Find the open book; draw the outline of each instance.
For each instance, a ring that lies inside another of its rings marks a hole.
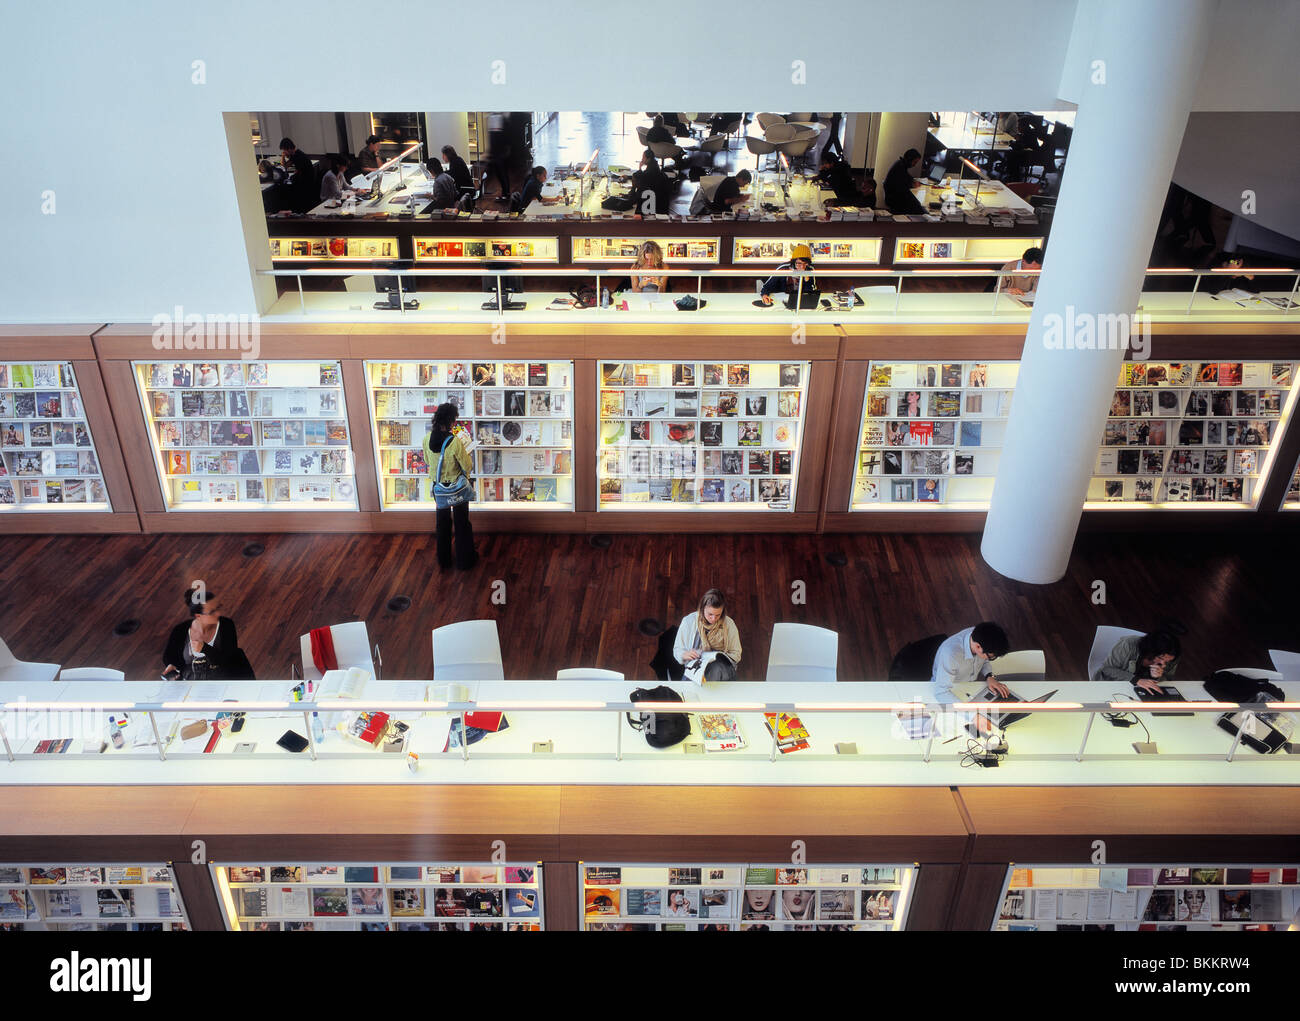
[[[356,699],[362,696],[367,682],[371,679],[371,673],[365,669],[355,667],[344,670],[331,670],[324,673],[317,689],[317,699],[334,698]]]

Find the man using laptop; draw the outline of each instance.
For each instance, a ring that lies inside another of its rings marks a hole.
[[[1004,630],[997,623],[983,622],[950,637],[940,645],[936,653],[932,670],[931,683],[932,695],[938,703],[950,703],[960,700],[953,695],[953,685],[979,681],[985,682],[993,693],[1002,698],[1009,697],[1009,690],[997,680],[991,671],[991,662],[1009,651],[1009,641]]]

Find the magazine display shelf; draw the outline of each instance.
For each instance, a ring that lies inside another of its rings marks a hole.
[[[1198,504],[1247,509],[1257,506],[1283,426],[1292,415],[1298,389],[1293,385],[1296,362],[1279,360],[1244,361],[1124,362],[1085,503],[1085,510],[1122,504],[1180,508]]]
[[[437,263],[511,261],[525,264],[538,263],[554,263],[558,261],[558,237],[523,237],[503,235],[472,237],[417,237],[413,239],[415,261]]]
[[[339,863],[224,863],[210,865],[227,931],[540,931],[545,927],[541,862],[507,864]]]
[[[191,926],[171,867],[163,863],[127,865],[83,864],[5,864],[0,864],[0,931],[185,931]]]
[[[809,246],[815,268],[826,270],[840,266],[879,265],[881,257],[882,243],[881,238],[838,238],[812,237],[807,239],[774,237],[745,236],[734,238],[731,263],[737,266],[775,266],[789,261],[794,247],[802,243]]]
[[[158,682],[59,682],[39,686],[14,683],[0,719],[8,761],[0,760],[0,784],[369,784],[511,784],[525,771],[530,783],[830,786],[872,783],[913,787],[957,784],[1003,786],[1052,783],[1087,786],[1166,785],[1288,786],[1300,783],[1300,755],[1260,755],[1217,726],[1220,715],[1238,707],[1209,701],[1201,684],[1178,681],[1188,715],[1167,716],[1159,703],[1120,703],[1141,717],[1159,751],[1137,758],[1133,731],[1102,726],[1096,715],[1115,710],[1108,690],[1091,682],[1017,680],[1014,690],[1025,699],[1051,698],[1024,706],[1027,717],[1007,729],[1010,751],[996,771],[963,769],[964,742],[944,743],[964,728],[977,707],[963,703],[946,710],[928,701],[927,687],[876,682],[679,684],[693,731],[682,744],[655,750],[627,722],[629,682],[577,681],[464,681],[465,692],[449,690],[445,681],[394,680],[368,682],[360,698],[293,702],[290,682],[158,686]],[[405,754],[387,754],[343,735],[337,726],[358,709],[387,713],[410,728],[400,750],[418,754],[418,770],[412,774]],[[462,748],[457,739],[462,712],[503,712],[510,725]],[[731,716],[744,747],[709,752],[702,724],[719,715]],[[224,735],[206,752],[219,713],[246,712],[241,733]],[[106,743],[108,713],[127,716],[123,748]],[[1293,713],[1300,704],[1300,682],[1280,683],[1290,702],[1260,710]],[[288,729],[302,735],[309,746],[298,754],[276,744]],[[326,738],[319,745],[310,735],[310,712],[320,711]],[[767,714],[780,713],[790,734],[770,733]],[[184,740],[179,731],[192,721],[204,724],[196,736]],[[72,739],[53,754],[50,739]],[[939,729],[920,726],[930,714]],[[788,738],[806,730],[803,743]]]
[[[911,865],[814,865],[730,864],[659,865],[579,862],[582,885],[578,909],[584,931],[900,931],[906,924],[911,892],[919,869]]]
[[[1043,236],[1017,235],[1012,237],[1003,236],[987,237],[900,237],[896,240],[893,261],[894,266],[925,265],[941,266],[947,265],[984,266],[1017,262],[1028,248],[1042,246]]]
[[[111,507],[91,429],[86,415],[72,362],[0,361],[0,514],[37,510],[68,511],[111,511]]]
[[[717,265],[720,259],[720,238],[714,237],[659,236],[574,236],[571,240],[573,265],[595,263],[617,265],[630,265],[639,255],[641,246],[647,241],[652,240],[659,244],[665,259],[673,265]]]
[[[341,364],[337,361],[185,361],[132,362],[166,508],[173,511],[234,510],[263,510],[270,506],[353,511],[357,506],[353,459],[343,394]]]
[[[918,509],[987,510],[997,472],[1001,444],[1019,370],[1018,362],[872,362],[869,367],[867,390],[864,396],[851,510],[896,509],[902,504]]]
[[[1186,865],[1144,866],[1017,866],[1008,868],[994,931],[1280,931],[1296,927],[1300,909],[1300,873],[1295,866]]]
[[[451,403],[458,407],[457,425],[470,448],[478,505],[497,504],[512,510],[572,510],[574,502],[573,465],[573,361],[471,361],[366,362],[383,509],[435,510],[430,481],[437,462],[426,466],[423,444],[438,404]]]
[[[365,263],[397,259],[398,241],[397,237],[355,237],[343,235],[299,237],[275,237],[269,239],[271,262],[285,264],[301,262],[322,262],[326,263],[357,262]]]
[[[598,441],[599,504],[601,510],[697,510],[711,505],[726,510],[789,510],[793,508],[810,363],[806,362],[600,362],[600,427]]]

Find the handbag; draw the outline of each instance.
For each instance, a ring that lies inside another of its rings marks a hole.
[[[457,481],[451,484],[442,483],[442,468],[446,448],[454,438],[448,435],[440,451],[432,492],[437,509],[451,508],[474,500],[477,496],[466,475],[462,472]]]
[[[690,733],[690,717],[685,713],[640,712],[635,714],[627,712],[627,721],[632,729],[641,732],[650,746],[656,748],[670,747],[683,741]],[[660,685],[649,689],[637,688],[628,696],[631,702],[683,702],[681,695],[667,686]]]

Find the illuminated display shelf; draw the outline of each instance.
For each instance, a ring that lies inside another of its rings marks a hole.
[[[354,465],[343,397],[341,367],[338,361],[225,361],[221,362],[135,362],[133,366],[168,510],[262,510],[269,509],[356,510]]]
[[[272,261],[281,262],[314,261],[322,260],[342,262],[381,259],[397,259],[398,239],[394,237],[353,237],[339,236],[319,237],[276,237],[269,240]]]
[[[735,931],[898,931],[903,928],[918,867],[903,865],[704,865],[698,864],[669,866],[582,862],[578,911],[584,931],[638,931],[642,930]]]
[[[1105,867],[1017,866],[1008,869],[994,931],[1198,931],[1225,930],[1282,931],[1291,926],[1300,908],[1300,887],[1295,866],[1184,865],[1144,866]]]
[[[414,237],[415,262],[439,262],[508,260],[523,263],[553,263],[558,261],[558,237],[520,237],[503,236],[499,237]]]
[[[1285,509],[1300,509],[1300,463],[1298,463],[1294,472],[1290,478],[1283,505]]]
[[[674,509],[789,510],[794,504],[809,362],[601,362],[600,367],[600,426],[597,449],[600,510]]]
[[[1043,237],[1017,235],[1008,237],[952,237],[938,238],[924,237],[898,238],[895,243],[894,265],[903,265],[930,263],[939,264],[1003,264],[1019,260],[1027,248],[1042,246]]]
[[[81,864],[0,865],[0,931],[184,931],[190,927],[184,904],[170,867],[162,863],[134,865]]]
[[[597,262],[604,263],[632,263],[639,255],[641,246],[649,239],[659,244],[666,260],[684,264],[718,264],[720,239],[716,237],[708,238],[666,237],[572,237],[572,262],[577,263]]]
[[[859,437],[850,510],[898,509],[901,504],[911,509],[983,510],[988,508],[1019,368],[1018,362],[870,362]]]
[[[39,511],[111,511],[98,455],[84,409],[73,365],[69,362],[0,362],[0,514]]]
[[[1294,403],[1294,362],[1125,362],[1122,367],[1084,507],[1216,505],[1247,509],[1255,506],[1270,464],[1274,442]]]
[[[471,864],[370,863],[300,864],[234,863],[210,866],[228,930],[249,931],[541,931],[544,927],[541,863]]]
[[[880,238],[832,239],[819,239],[738,237],[733,240],[733,263],[739,265],[775,265],[789,261],[793,247],[799,244],[806,244],[810,247],[814,264],[877,264],[880,260],[882,242]]]
[[[369,386],[383,508],[436,510],[431,491],[431,467],[425,464],[423,442],[438,404],[449,402],[458,406],[458,423],[472,439],[471,452],[478,505],[500,504],[511,509],[571,510],[573,506],[573,361],[521,362],[442,361],[438,362],[367,362]]]

